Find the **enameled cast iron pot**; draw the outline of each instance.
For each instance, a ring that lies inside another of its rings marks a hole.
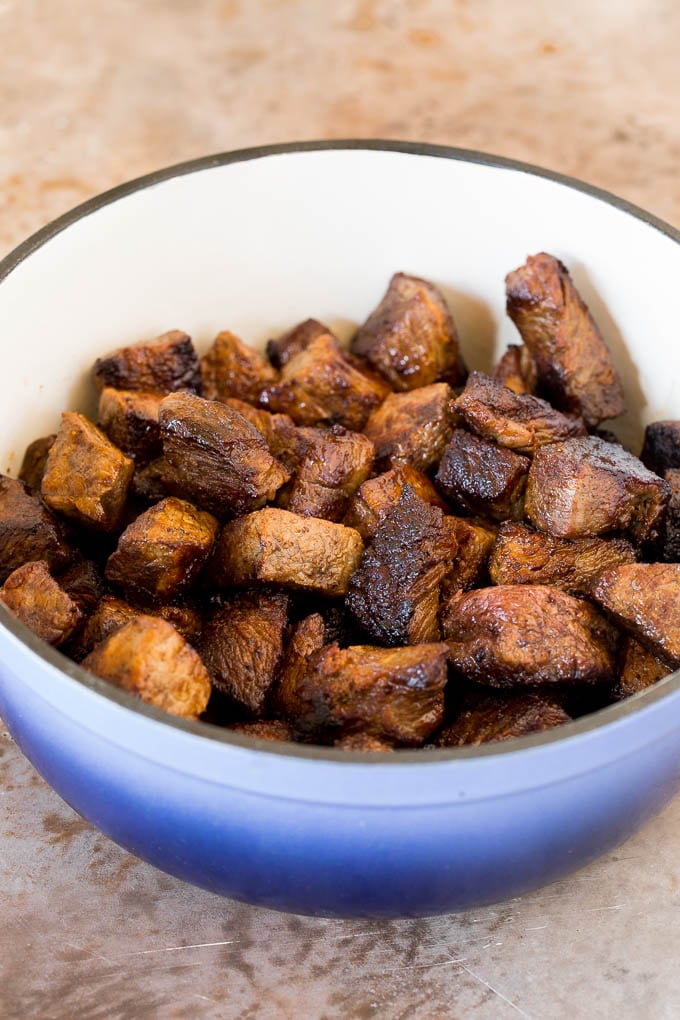
[[[0,264],[0,470],[16,472],[27,441],[54,430],[61,409],[92,410],[88,372],[95,355],[172,328],[184,328],[203,346],[225,327],[256,345],[309,315],[319,317],[346,337],[379,300],[393,271],[404,270],[441,284],[451,303],[469,364],[484,369],[515,332],[504,316],[503,276],[532,253],[545,249],[566,261],[619,361],[631,410],[619,433],[637,443],[645,420],[680,416],[680,233],[607,193],[541,170],[473,152],[402,143],[332,142],[269,147],[206,158],[142,178],[86,203],[32,237]],[[620,842],[660,808],[680,787],[680,675],[675,674],[651,690],[547,734],[471,750],[364,755],[260,742],[168,717],[87,674],[37,639],[4,611],[0,616],[0,712],[20,747],[59,794],[117,843],[169,873],[223,894],[285,910],[326,915],[392,917],[446,912],[508,897],[563,876]]]

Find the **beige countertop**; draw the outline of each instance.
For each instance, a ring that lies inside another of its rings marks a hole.
[[[138,174],[206,153],[262,143],[324,137],[390,137],[446,143],[528,160],[610,189],[680,226],[680,8],[670,0],[621,0],[614,4],[438,0],[241,0],[0,0],[0,255],[51,218],[93,194]],[[329,921],[280,915],[219,899],[161,874],[122,851],[80,819],[46,786],[5,734],[0,736],[0,1016],[4,1020],[147,1020],[151,1018],[470,1018],[476,1020],[561,1017],[673,1020],[680,1015],[679,800],[620,849],[560,884],[508,903],[458,916],[390,923]]]

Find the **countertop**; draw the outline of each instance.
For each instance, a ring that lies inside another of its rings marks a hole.
[[[324,137],[392,137],[448,143],[535,162],[604,186],[680,226],[679,7],[671,0],[621,0],[619,4],[430,0],[340,0],[332,5],[300,0],[49,0],[0,0],[0,254],[65,209],[116,183],[167,164],[212,152],[268,142]],[[677,1018],[680,1014],[679,800],[620,849],[559,884],[504,904],[462,915],[391,923],[329,921],[281,915],[217,898],[165,876],[118,848],[82,820],[47,787],[5,733],[0,732],[0,1016],[4,1020],[149,1020],[153,1018],[468,1018],[476,1020],[523,1018]]]

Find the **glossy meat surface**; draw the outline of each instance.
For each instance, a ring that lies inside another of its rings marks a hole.
[[[65,643],[82,622],[83,614],[76,602],[63,590],[50,574],[44,561],[27,563],[13,571],[0,589],[0,600],[7,609],[38,636],[53,646],[59,646]]]
[[[519,345],[509,345],[493,369],[492,378],[497,382],[510,389],[517,394],[534,394],[537,386],[537,375],[536,366],[532,356],[528,349],[523,343]]]
[[[160,404],[163,398],[161,394],[116,390],[110,387],[105,387],[100,394],[98,417],[99,426],[112,443],[139,463],[149,462],[162,453],[162,445],[158,417]]]
[[[268,360],[260,353],[244,343],[236,336],[227,330],[218,334],[209,350],[201,359],[202,394],[206,399],[222,401],[232,397],[257,405],[260,394],[265,386],[275,382],[277,374]]]
[[[500,741],[546,731],[572,720],[560,704],[548,695],[536,693],[503,696],[491,696],[483,699],[474,707],[464,710],[454,722],[444,728],[437,736],[435,743],[438,747],[478,746],[485,743]]]
[[[339,426],[334,426],[330,429],[299,428],[298,434],[299,463],[291,483],[280,501],[280,505],[300,515],[318,517],[337,522],[342,520],[352,495],[370,474],[374,459],[374,447],[368,438],[360,433],[352,432]]]
[[[184,389],[199,392],[201,383],[199,360],[190,337],[181,330],[172,330],[150,341],[120,348],[107,356],[96,360],[93,372],[95,381],[100,390],[106,386],[121,390],[131,390],[164,394]]]
[[[377,469],[386,470],[400,462],[404,462],[421,471],[426,471],[438,462],[450,437],[453,426],[452,400],[454,395],[449,385],[445,383],[437,383],[409,392],[390,394],[381,406],[372,413],[365,426],[364,434],[374,443]]]
[[[670,563],[635,563],[614,568],[603,573],[593,591],[593,598],[622,626],[653,652],[676,666],[680,666],[680,564]]]
[[[450,441],[444,450],[435,479],[437,487],[449,502],[469,512],[491,517],[496,520],[521,519],[524,511],[524,495],[530,463],[527,458],[474,435],[462,429],[455,429]]]
[[[27,562],[44,560],[50,569],[56,571],[65,568],[73,554],[66,540],[63,528],[58,521],[36,496],[32,495],[23,482],[0,475],[0,584],[4,581],[10,573]]]
[[[345,524],[359,531],[365,541],[371,539],[386,516],[397,504],[406,485],[411,486],[418,496],[427,503],[446,511],[447,506],[427,476],[409,465],[400,463],[390,470],[367,480],[361,485],[351,501],[344,519]]]

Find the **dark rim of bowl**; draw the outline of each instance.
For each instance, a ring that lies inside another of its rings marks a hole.
[[[630,698],[598,710],[557,728],[530,736],[477,747],[405,751],[383,754],[349,752],[321,746],[271,742],[238,734],[217,726],[180,719],[152,706],[89,673],[75,662],[45,643],[0,605],[0,623],[39,657],[85,687],[122,706],[164,724],[214,742],[307,759],[383,764],[422,764],[509,754],[578,736],[618,721],[680,690],[680,671],[676,671],[652,687]],[[680,245],[680,231],[647,211],[605,190],[567,175],[524,162],[479,151],[426,143],[376,139],[341,139],[273,144],[220,153],[183,162],[139,177],[108,190],[80,204],[37,231],[0,261],[0,284],[25,259],[55,236],[79,220],[126,196],[176,177],[226,165],[281,154],[335,150],[384,151],[441,158],[509,170],[549,180],[602,201],[645,223]]]

